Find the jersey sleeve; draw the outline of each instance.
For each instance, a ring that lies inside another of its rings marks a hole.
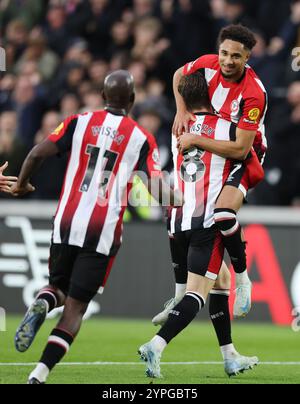
[[[76,128],[78,116],[76,115],[68,118],[63,122],[48,136],[48,140],[56,144],[58,148],[61,153],[65,153],[71,150],[73,138],[74,133]]]
[[[144,172],[147,176],[149,178],[156,176],[162,176],[160,159],[158,147],[154,136],[149,134],[141,150],[139,159],[137,167],[137,170]]]
[[[245,130],[256,131],[258,130],[260,123],[265,113],[266,105],[266,97],[262,92],[261,96],[245,98],[244,102],[242,116],[239,121],[238,128]]]
[[[216,63],[217,61],[218,63],[218,56],[216,55],[206,55],[202,56],[196,60],[185,65],[183,71],[183,75],[188,75],[192,74],[201,69],[208,68],[214,68]]]

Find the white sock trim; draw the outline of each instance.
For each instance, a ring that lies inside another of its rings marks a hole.
[[[29,377],[29,379],[35,378],[36,379],[40,382],[43,383],[45,383],[50,371],[46,365],[42,363],[38,363],[36,367],[31,373]]]
[[[225,290],[217,289],[212,289],[210,292],[211,295],[219,295],[228,296],[229,298],[230,294],[230,290],[223,289]]]
[[[199,304],[199,308],[200,310],[204,307],[206,303],[206,299],[202,298],[204,297],[200,295],[201,294],[194,292],[190,291],[185,294],[187,296],[193,297],[196,301],[197,300]]]
[[[51,335],[48,340],[48,343],[53,343],[63,347],[66,351],[67,352],[69,351],[70,347],[70,345],[63,339],[59,337]]]
[[[225,220],[229,220],[234,219],[236,218],[236,214],[229,212],[225,211],[223,212],[219,212],[214,214],[214,218],[216,222]]]
[[[240,227],[238,220],[235,225],[230,229],[225,231],[221,231],[221,233],[223,236],[227,237],[234,234],[239,229],[239,225]]]
[[[37,296],[37,299],[39,299],[41,295],[45,294],[49,294],[50,295],[54,298],[55,302],[55,306],[56,308],[58,304],[57,299],[54,293],[49,290],[41,290]]]

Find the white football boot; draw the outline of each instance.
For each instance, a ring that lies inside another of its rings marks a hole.
[[[160,365],[161,353],[155,348],[153,343],[151,341],[139,347],[138,353],[140,356],[141,360],[145,362],[146,364],[146,376],[150,378],[162,378],[162,376],[160,372]]]
[[[229,377],[236,376],[239,374],[252,369],[259,364],[259,359],[256,357],[247,357],[237,354],[239,355],[235,355],[230,359],[225,359],[224,364],[225,371],[226,373]]]
[[[183,299],[177,299],[174,297],[167,301],[164,306],[164,310],[155,316],[152,320],[153,325],[157,326],[159,325],[161,326],[165,324],[168,318],[170,311],[174,309],[174,307]]]

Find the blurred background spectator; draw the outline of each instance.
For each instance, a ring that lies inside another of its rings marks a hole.
[[[111,70],[123,68],[132,71],[136,84],[136,104],[133,111],[134,118],[156,136],[164,170],[172,170],[170,146],[171,140],[171,127],[175,111],[172,89],[173,72],[180,66],[206,53],[215,53],[217,48],[217,37],[220,29],[228,23],[243,23],[253,30],[258,41],[249,63],[260,77],[268,91],[270,105],[266,125],[270,149],[265,163],[266,179],[249,197],[250,203],[264,205],[299,205],[300,195],[300,160],[298,156],[300,121],[300,0],[189,0],[1,0],[0,5],[0,46],[5,47],[7,60],[7,72],[0,75],[0,163],[9,160],[9,172],[16,175],[24,155],[28,149],[46,137],[67,116],[90,110],[94,111],[103,107],[102,91],[104,78]],[[46,199],[57,199],[66,160],[57,157],[50,161],[34,180],[38,190],[30,197]]]

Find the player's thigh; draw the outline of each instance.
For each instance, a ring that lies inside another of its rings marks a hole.
[[[78,247],[61,244],[52,244],[50,248],[49,267],[49,284],[54,287],[58,289],[66,296],[68,293],[70,285],[70,281],[72,276],[73,268],[79,249]]]
[[[213,228],[196,231],[194,231],[190,239],[188,258],[188,271],[195,274],[209,279],[215,282],[218,276],[224,256],[224,247],[221,235],[213,225]]]
[[[228,290],[232,289],[231,288],[231,275],[228,267],[224,261],[223,260],[222,265],[217,280],[214,286],[215,289]]]
[[[101,287],[104,288],[116,257],[110,257],[91,251],[82,248],[75,261],[68,296],[80,302],[89,303],[98,292]]]
[[[245,194],[243,193],[239,187],[237,187],[230,185],[225,185],[222,190],[217,200],[216,204],[216,208],[219,209],[231,209],[235,211],[236,212],[238,212],[242,206],[245,198]]]
[[[189,272],[188,274],[187,289],[187,293],[190,292],[198,293],[200,295],[206,300],[207,300],[208,295],[213,287],[214,287],[215,282],[212,280],[206,277]]]

